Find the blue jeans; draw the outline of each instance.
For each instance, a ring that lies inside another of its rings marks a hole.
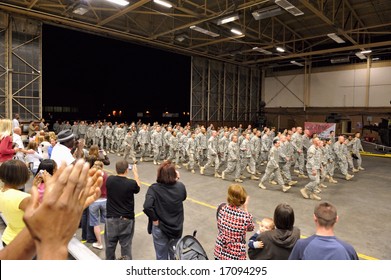
[[[174,257],[170,249],[170,246],[176,245],[176,244],[179,239],[169,239],[161,230],[158,226],[153,225],[152,228],[152,233],[155,251],[157,260],[165,260],[174,259]]]
[[[92,226],[97,226],[101,223],[105,223],[106,217],[106,212],[107,214],[106,207],[106,200],[98,200],[94,202],[89,206],[89,225]]]
[[[134,233],[134,229],[135,221],[134,219],[120,218],[106,218],[106,230],[107,234],[106,253],[106,260],[116,260],[115,253],[116,248],[118,241],[121,247],[121,257],[126,256],[131,260],[132,258],[132,241]]]

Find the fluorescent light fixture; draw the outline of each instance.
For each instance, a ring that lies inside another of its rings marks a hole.
[[[305,66],[303,64],[295,61],[290,61],[290,63],[298,66]]]
[[[243,33],[239,30],[234,28],[233,27],[230,31],[235,34],[238,35],[243,35]]]
[[[178,34],[175,38],[176,41],[181,42],[182,42],[189,38],[187,34]]]
[[[372,50],[365,50],[360,52],[362,54],[368,54],[372,52]]]
[[[273,53],[269,51],[262,48],[257,47],[253,47],[252,50],[268,55],[270,55]]]
[[[80,4],[78,5],[73,9],[72,13],[80,15],[82,15],[86,14],[89,10],[87,6],[81,5]]]
[[[377,61],[381,59],[378,57],[374,57],[376,58],[372,58],[372,61]]]
[[[219,37],[220,35],[211,31],[207,30],[197,26],[194,25],[189,28],[193,30],[199,32],[212,37]]]
[[[129,5],[129,2],[124,0],[105,0],[107,1],[118,5],[123,6]]]
[[[329,61],[333,64],[342,63],[346,63],[350,61],[349,57],[341,57],[343,58],[338,58],[332,59]]]
[[[275,5],[268,7],[252,12],[252,16],[253,16],[255,20],[259,20],[273,17],[279,15],[283,13],[283,10],[279,7]]]
[[[368,58],[363,54],[361,53],[363,52],[357,52],[355,55],[361,59],[363,60]]]
[[[158,0],[153,0],[154,3],[158,4],[167,8],[172,8],[173,5],[169,2],[168,1]]]
[[[303,12],[288,1],[286,0],[275,0],[275,4],[276,4],[284,9],[288,12],[295,16],[299,16],[304,14]]]
[[[327,34],[328,37],[332,39],[336,42],[340,44],[343,43],[345,43],[345,41],[340,37],[334,33],[329,33],[331,34]]]
[[[239,15],[237,14],[232,14],[234,15],[230,15],[217,20],[217,25],[220,25],[228,23],[239,19]]]
[[[276,49],[277,51],[283,53],[281,52],[285,52],[285,49],[281,47],[276,47]]]

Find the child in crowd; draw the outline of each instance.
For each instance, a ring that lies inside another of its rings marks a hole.
[[[52,177],[54,173],[55,173],[57,169],[57,165],[55,161],[50,159],[44,159],[40,164],[36,173],[36,177],[34,178],[33,185],[37,186],[38,191],[39,195],[39,200],[41,203],[44,194],[45,186],[43,180],[43,172],[45,171],[51,175]]]
[[[43,157],[42,157],[41,153],[38,152],[38,144],[34,141],[30,141],[27,148],[34,151],[35,152],[31,154],[27,154],[25,158],[25,161],[28,165],[32,173],[35,175]]]
[[[264,245],[262,241],[256,241],[259,235],[264,232],[273,230],[275,229],[275,225],[273,219],[269,218],[265,218],[258,224],[260,225],[259,229],[250,239],[248,244],[249,248],[254,249],[261,249],[265,246]]]
[[[2,241],[4,247],[10,243],[25,227],[25,223],[23,221],[23,216],[30,199],[30,194],[29,194],[17,189],[28,182],[30,174],[26,164],[19,160],[9,160],[0,165],[0,178],[4,185],[0,190],[0,209],[7,223],[7,226],[2,235]]]

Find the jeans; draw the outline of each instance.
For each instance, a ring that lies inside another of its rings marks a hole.
[[[155,251],[157,260],[165,260],[174,259],[174,258],[172,251],[174,250],[170,250],[170,246],[176,245],[176,244],[179,239],[169,239],[161,230],[158,226],[153,225],[152,228],[152,233]]]
[[[92,226],[97,226],[101,223],[105,223],[106,217],[106,212],[107,214],[106,207],[106,199],[102,200],[98,200],[92,203],[89,207],[89,225]]]
[[[135,219],[119,218],[106,218],[106,230],[107,234],[106,253],[106,260],[116,260],[115,253],[116,248],[118,241],[121,247],[121,257],[127,256],[130,261],[132,258],[132,241],[134,233]]]

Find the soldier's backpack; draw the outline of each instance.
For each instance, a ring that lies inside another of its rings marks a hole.
[[[174,258],[177,260],[208,260],[207,254],[206,253],[199,241],[195,238],[197,231],[193,231],[193,235],[187,235],[181,238],[177,243],[174,250]]]

